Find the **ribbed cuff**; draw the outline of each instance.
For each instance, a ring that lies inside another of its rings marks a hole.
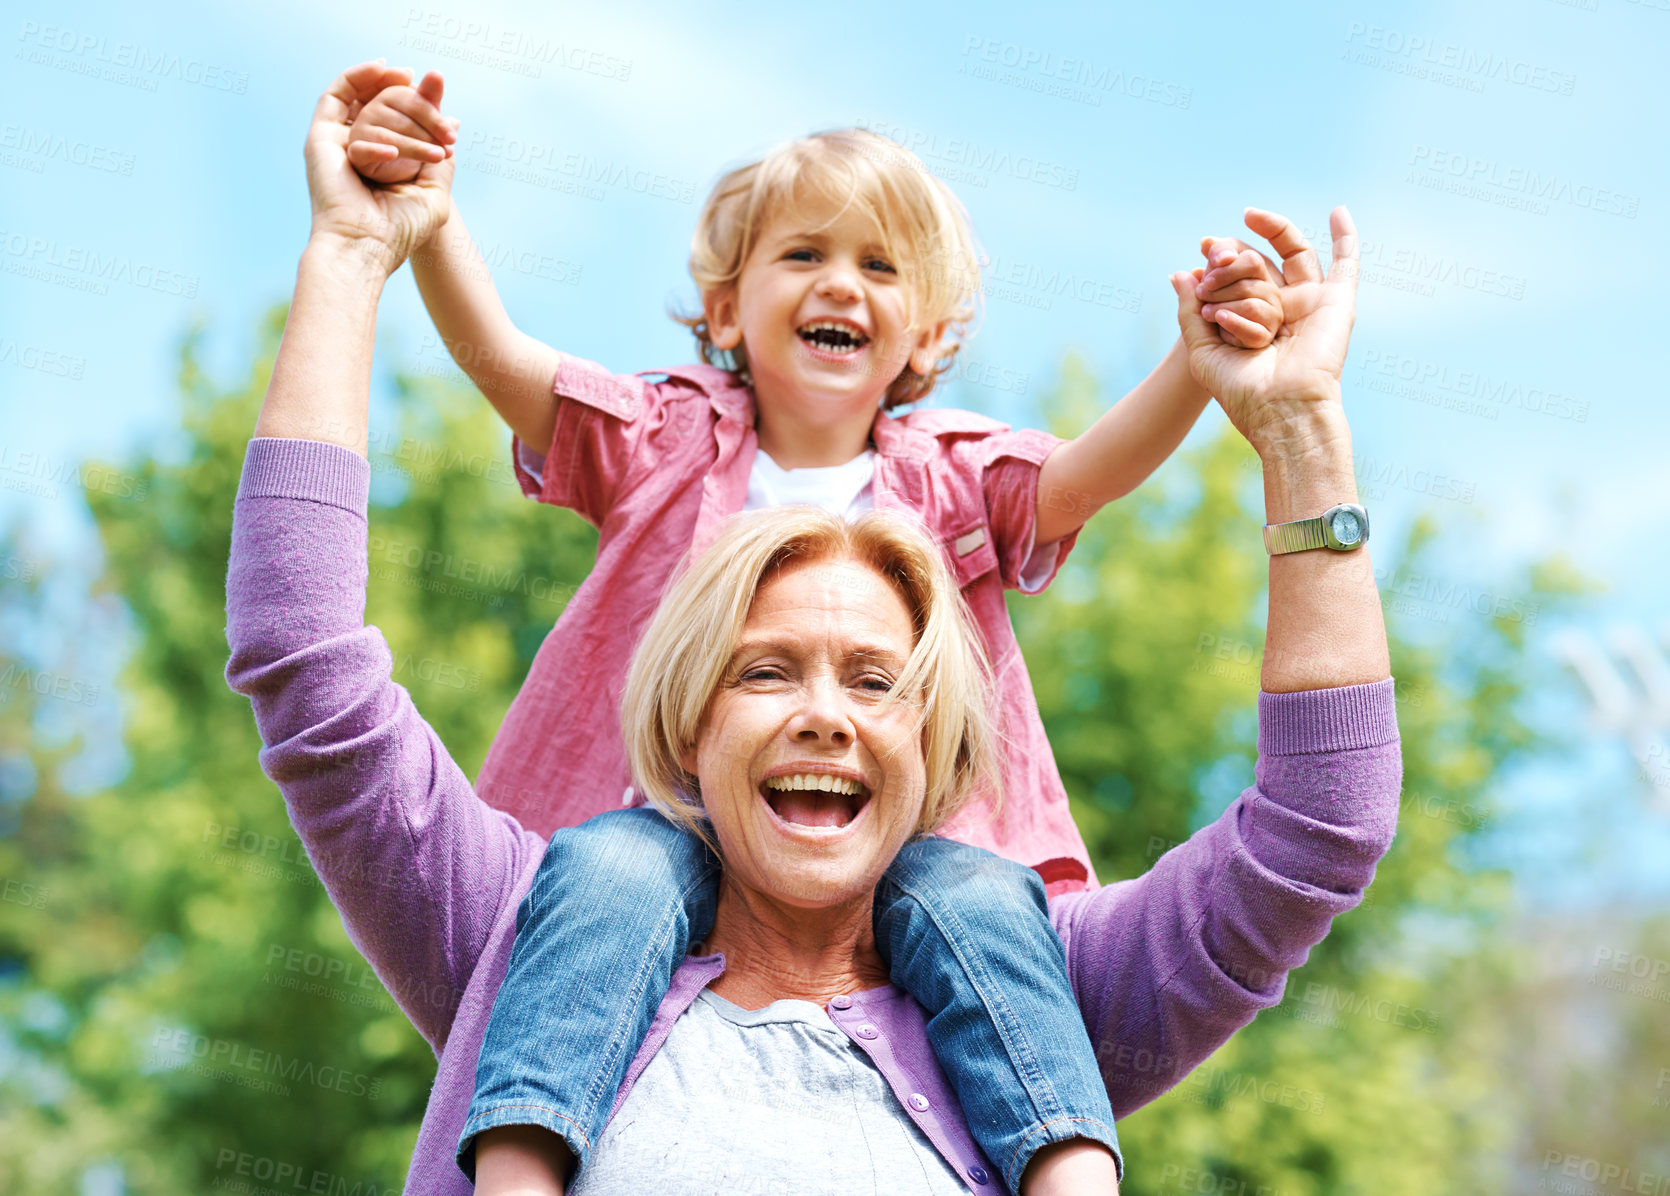
[[[1288,693],[1259,693],[1258,753],[1262,756],[1311,754],[1377,747],[1398,740],[1393,678],[1352,686]]]
[[[310,501],[338,507],[364,517],[368,508],[370,469],[368,461],[351,450],[335,444],[307,439],[256,437],[248,444],[237,496],[238,500],[270,497]]]

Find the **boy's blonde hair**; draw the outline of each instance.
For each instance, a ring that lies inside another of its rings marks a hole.
[[[779,570],[790,565],[840,559],[870,566],[890,582],[912,614],[914,641],[908,663],[884,702],[907,702],[916,709],[924,756],[926,793],[917,833],[931,832],[943,825],[986,784],[995,801],[1000,797],[991,696],[991,671],[962,598],[933,540],[909,516],[893,511],[871,511],[852,521],[814,507],[793,505],[735,516],[712,545],[672,582],[632,655],[623,696],[622,728],[635,783],[651,804],[680,825],[706,838],[697,778],[682,767],[680,756],[695,745],[699,723],[727,670],[758,588]]]
[[[778,147],[758,161],[731,171],[721,178],[704,203],[692,240],[690,271],[705,304],[714,291],[736,284],[744,264],[768,222],[820,198],[833,203],[839,213],[854,205],[880,227],[884,248],[907,284],[912,323],[928,328],[944,320],[948,326],[933,368],[924,376],[909,366],[889,386],[883,405],[888,409],[917,401],[931,392],[938,377],[950,369],[980,305],[982,256],[965,209],[948,188],[906,147],[866,129],[848,128],[815,133]],[[710,338],[706,313],[673,317],[695,332],[703,361],[747,374],[745,349],[718,350]]]

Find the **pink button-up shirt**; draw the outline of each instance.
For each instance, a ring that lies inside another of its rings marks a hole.
[[[742,510],[757,446],[753,393],[734,374],[705,364],[616,376],[595,363],[564,355],[553,384],[557,413],[554,435],[537,478],[524,467],[522,444],[513,445],[518,478],[529,497],[571,508],[601,530],[595,566],[548,635],[487,756],[476,786],[480,796],[540,834],[576,824],[606,809],[642,802],[633,792],[620,724],[620,701],[630,655],[679,560],[706,549],[728,517]],[[1018,588],[1033,549],[1038,471],[1060,440],[1039,430],[1014,430],[985,416],[954,409],[928,409],[895,418],[879,413],[870,434],[875,448],[874,506],[914,511],[942,546],[994,666],[1005,794],[999,810],[986,797],[970,803],[941,833],[1035,867],[1052,897],[1095,883],[1088,852],[1075,825],[1005,606],[1004,588]],[[1057,569],[1077,534],[1061,541]]]

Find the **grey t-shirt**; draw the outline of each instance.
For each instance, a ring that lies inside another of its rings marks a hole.
[[[846,1196],[863,1191],[905,1196],[965,1193],[969,1190],[903,1109],[884,1076],[816,1003],[783,999],[749,1012],[705,989],[677,1022],[606,1129],[571,1192],[571,1196],[627,1196],[725,1193],[729,1196]]]

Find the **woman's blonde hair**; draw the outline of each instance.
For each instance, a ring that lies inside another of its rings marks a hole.
[[[622,728],[636,785],[648,800],[671,819],[698,834],[704,831],[698,781],[679,760],[695,743],[702,716],[725,675],[758,588],[782,567],[837,559],[868,565],[893,585],[912,615],[914,640],[908,663],[883,701],[909,703],[916,709],[924,756],[926,793],[917,833],[930,832],[943,825],[984,786],[995,802],[1000,798],[991,699],[991,671],[959,591],[934,541],[908,515],[876,510],[851,521],[811,506],[786,506],[734,517],[713,544],[672,581],[631,658],[623,699]]]
[[[854,206],[879,227],[887,254],[907,284],[911,321],[921,327],[948,324],[934,365],[925,376],[909,366],[889,385],[883,408],[905,405],[925,397],[952,366],[980,306],[982,256],[965,209],[949,189],[906,147],[867,129],[847,128],[814,133],[776,148],[760,160],[724,174],[707,198],[693,235],[689,268],[704,304],[714,292],[734,285],[768,222],[820,200],[832,203],[839,215]],[[694,331],[703,361],[748,375],[744,347],[721,351],[712,343],[705,311],[672,317]]]

